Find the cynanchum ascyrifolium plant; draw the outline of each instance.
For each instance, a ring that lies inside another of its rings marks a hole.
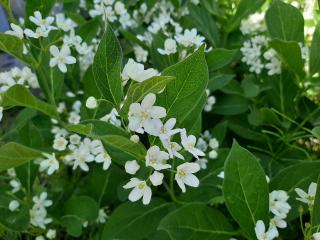
[[[132,240],[153,239],[240,239],[295,239],[320,240],[319,145],[320,141],[319,114],[320,33],[318,19],[319,4],[315,1],[265,0],[204,0],[118,1],[114,0],[26,1],[24,18],[16,18],[10,1],[0,0],[10,20],[10,29],[0,35],[0,50],[19,60],[19,64],[0,71],[0,239],[128,239]]]

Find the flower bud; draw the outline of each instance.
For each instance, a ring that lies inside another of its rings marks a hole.
[[[97,100],[92,96],[88,98],[86,102],[86,107],[89,109],[95,109],[97,106]]]

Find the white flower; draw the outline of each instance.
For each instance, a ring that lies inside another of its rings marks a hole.
[[[205,158],[200,158],[195,162],[198,163],[201,169],[206,169],[207,167],[208,160]]]
[[[19,39],[23,39],[24,35],[23,37],[23,30],[20,26],[13,23],[10,24],[12,30],[9,30],[5,32],[6,34],[18,37]]]
[[[45,208],[51,206],[53,202],[51,200],[47,199],[47,192],[42,192],[38,198],[38,196],[34,196],[32,199],[32,200],[34,203],[34,207],[39,208]]]
[[[24,30],[24,34],[28,37],[32,38],[36,38],[37,39],[41,37],[48,37],[49,31],[51,30],[47,30],[40,27],[37,27],[35,31],[35,32],[30,29],[28,29],[28,28]]]
[[[278,236],[278,232],[275,228],[271,228],[266,232],[265,226],[263,222],[264,221],[258,220],[256,224],[255,229],[256,236],[258,240],[272,240]]]
[[[67,46],[63,45],[60,51],[59,50],[57,46],[53,45],[51,46],[50,47],[50,52],[53,57],[50,60],[50,64],[49,62],[50,67],[53,67],[57,65],[61,72],[66,73],[67,71],[66,63],[67,64],[72,64],[76,63],[76,59],[72,56],[70,55],[71,53],[70,48]]]
[[[56,230],[52,229],[49,229],[46,234],[46,236],[48,239],[52,239],[56,238]]]
[[[186,131],[187,130],[183,129],[181,131],[181,142],[185,150],[191,153],[194,157],[198,159],[199,157],[197,156],[205,156],[205,154],[200,150],[195,147],[196,143],[196,137],[193,135],[186,136]]]
[[[133,47],[135,56],[137,62],[146,62],[147,60],[148,55],[148,51],[144,50],[142,47],[138,46],[134,46],[134,49]]]
[[[35,11],[34,14],[34,16],[30,16],[29,18],[31,22],[32,22],[39,27],[43,29],[48,30],[54,29],[56,28],[50,25],[54,22],[54,17],[48,16],[50,17],[44,18],[42,18],[42,16],[40,12],[39,11]]]
[[[165,147],[168,152],[171,159],[175,157],[176,157],[183,160],[184,159],[183,154],[182,156],[179,152],[182,148],[179,144],[175,142],[171,142],[170,139],[165,139],[161,141],[163,142],[162,143],[164,147]]]
[[[99,212],[98,217],[96,221],[97,223],[101,223],[101,224],[105,223],[107,218],[107,214],[105,213],[104,209],[99,209]]]
[[[2,107],[0,107],[0,123],[3,117],[3,112],[4,108]]]
[[[34,239],[37,240],[44,240],[46,239],[42,236],[38,236]]]
[[[81,139],[81,138],[78,134],[74,134],[69,137],[70,141],[71,144],[78,145],[80,143]]]
[[[46,209],[44,208],[33,207],[29,212],[30,212],[30,222],[33,226],[43,228],[41,229],[45,229],[46,228],[45,224],[46,225],[52,222],[52,219],[46,217],[47,215]]]
[[[146,183],[146,182],[137,178],[131,178],[129,182],[125,185],[124,184],[123,188],[128,189],[133,188],[128,197],[130,201],[134,202],[139,200],[139,199],[143,198],[143,204],[145,205],[149,204],[151,199],[152,193],[151,189]]]
[[[135,142],[133,143],[138,143],[140,140],[139,136],[137,135],[133,135],[130,137],[130,141]]]
[[[199,182],[198,178],[194,175],[192,174],[197,172],[200,170],[200,166],[196,163],[183,163],[177,167],[177,172],[175,175],[175,179],[180,188],[181,188],[182,192],[185,192],[186,190],[185,185],[187,185],[193,187],[197,187],[199,186]]]
[[[289,212],[291,208],[289,204],[287,202],[289,198],[288,194],[285,191],[281,190],[273,190],[269,195],[269,208],[272,213],[276,216],[277,216],[281,218],[286,218],[286,217]]]
[[[110,113],[105,115],[104,117],[100,118],[100,120],[107,122],[109,122],[114,125],[120,127],[121,125],[121,120],[118,119],[119,115],[116,109],[114,108],[113,108]]]
[[[222,179],[224,179],[224,171],[222,171],[216,176]]]
[[[16,200],[12,200],[11,202],[10,200],[9,206],[9,210],[13,212],[14,211],[18,210],[18,209],[20,205],[20,203]]]
[[[122,15],[126,13],[127,11],[124,4],[122,2],[118,1],[117,1],[114,6],[114,9],[117,15]]]
[[[65,150],[68,143],[68,141],[63,137],[57,137],[59,138],[55,138],[54,141],[53,147],[54,149],[59,151],[63,151]]]
[[[103,152],[97,155],[95,159],[96,162],[99,163],[103,163],[103,170],[107,170],[110,167],[111,163],[111,158],[109,154],[105,151],[103,151]]]
[[[300,188],[296,188],[295,190],[297,194],[298,194],[300,198],[295,198],[298,200],[304,203],[306,203],[310,206],[313,206],[315,198],[317,186],[317,184],[313,182],[309,185],[308,192],[309,193],[307,193],[301,189]]]
[[[97,106],[97,101],[95,97],[91,96],[86,100],[86,107],[89,109],[95,109]]]
[[[164,174],[157,171],[154,171],[152,175],[151,174],[149,178],[153,186],[158,186],[162,184],[164,176]]]
[[[15,193],[21,190],[21,183],[19,181],[12,179],[9,183],[10,185],[13,189],[10,191],[13,193]]]
[[[204,42],[205,38],[197,34],[197,30],[194,28],[190,30],[186,29],[185,28],[184,34],[180,34],[175,37],[176,41],[180,44],[185,47],[190,47],[194,45],[198,47],[199,46]]]
[[[276,216],[274,217],[270,220],[270,228],[286,228],[287,226],[286,220],[285,222],[281,217]]]
[[[156,131],[157,131],[156,136],[157,136],[163,141],[170,139],[171,136],[181,131],[179,130],[181,129],[173,129],[176,123],[176,119],[174,118],[169,118],[165,124],[164,124],[160,121],[157,122]]]
[[[125,82],[131,79],[138,82],[142,82],[154,76],[158,75],[158,71],[152,68],[148,69],[145,70],[143,64],[138,63],[134,61],[134,60],[130,58],[124,67],[122,73],[122,78]]]
[[[94,161],[94,156],[90,154],[91,153],[87,151],[87,149],[81,146],[73,152],[70,158],[74,160],[73,165],[73,169],[75,169],[78,167],[79,167],[84,171],[89,171],[89,166],[88,168],[87,162],[91,162]]]
[[[312,235],[314,239],[315,240],[320,240],[320,232],[316,232],[318,233],[315,233]]]
[[[125,164],[125,171],[129,174],[133,175],[137,173],[136,172],[140,169],[140,165],[138,164],[136,160],[131,160],[133,161],[127,161]]]
[[[57,14],[56,15],[56,21],[57,27],[66,32],[67,32],[75,28],[76,26],[77,28],[77,24],[75,22],[68,18],[66,20],[65,15],[64,13],[59,13]]]
[[[56,158],[54,153],[50,154],[44,153],[42,154],[47,158],[40,162],[40,171],[44,171],[47,170],[47,174],[50,175],[52,174],[59,169],[59,163],[57,159]]]
[[[164,45],[164,49],[160,49],[160,48],[157,49],[160,54],[164,55],[168,55],[173,54],[177,52],[177,48],[176,41],[170,38],[169,38],[165,40]]]
[[[157,146],[153,146],[148,149],[146,157],[146,166],[150,166],[156,170],[161,170],[171,168],[171,165],[166,163],[169,158],[169,154],[163,151],[160,151],[160,148]]]
[[[128,126],[131,131],[134,131],[140,133],[144,133],[144,130],[145,131],[150,134],[156,134],[156,126],[159,125],[159,119],[165,117],[166,115],[166,111],[163,107],[157,106],[153,106],[156,100],[156,95],[152,93],[147,94],[141,103],[133,103],[130,105],[129,112],[129,124]]]

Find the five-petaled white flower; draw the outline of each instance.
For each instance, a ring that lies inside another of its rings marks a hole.
[[[146,182],[137,178],[131,178],[129,182],[125,185],[124,184],[123,188],[128,189],[133,188],[128,197],[130,201],[134,202],[137,201],[142,198],[143,200],[143,204],[145,205],[149,204],[151,199],[152,193],[151,189],[146,183]]]
[[[130,79],[131,79],[138,82],[142,82],[154,76],[158,75],[158,71],[152,68],[144,70],[144,65],[136,62],[132,59],[130,58],[124,67],[122,73],[122,78],[124,82],[124,84]]]
[[[160,121],[158,121],[156,122],[157,126],[155,126],[156,130],[156,136],[157,136],[163,141],[169,139],[170,139],[171,136],[181,131],[180,129],[174,129],[174,127],[176,123],[176,119],[174,118],[169,118],[165,124],[164,124]]]
[[[200,168],[199,164],[195,163],[183,163],[177,167],[177,171],[175,175],[175,179],[180,188],[181,188],[182,192],[185,192],[186,190],[185,185],[187,185],[193,187],[198,187],[199,185],[199,179],[194,175],[192,174],[197,172],[201,169]]]
[[[161,170],[171,168],[171,165],[166,163],[169,158],[169,154],[163,151],[162,152],[158,146],[153,146],[148,149],[146,157],[146,166],[150,166],[156,170]]]
[[[109,154],[105,151],[104,151],[100,153],[96,156],[95,161],[98,163],[103,163],[103,170],[107,170],[110,167],[111,163],[111,158]]]
[[[67,64],[72,64],[76,63],[76,59],[72,56],[70,55],[71,53],[70,48],[67,46],[63,45],[60,51],[59,50],[57,46],[53,45],[50,48],[50,52],[53,57],[50,60],[50,64],[49,62],[50,67],[53,67],[57,65],[61,72],[66,73],[67,71],[66,63]]]
[[[204,152],[203,152],[195,147],[196,145],[196,137],[193,135],[191,135],[187,136],[186,131],[187,130],[183,129],[181,131],[181,142],[185,150],[192,154],[194,157],[198,159],[199,157],[197,156],[205,156]]]
[[[286,218],[287,215],[291,208],[287,201],[289,198],[288,194],[285,191],[281,190],[273,190],[269,195],[269,208],[272,213],[277,216],[281,218]]]
[[[51,26],[54,21],[54,17],[49,16],[45,18],[42,18],[42,14],[39,11],[35,11],[34,14],[34,16],[30,16],[29,18],[31,22],[32,22],[39,27],[41,27],[42,29],[51,30],[56,28],[52,26]]]
[[[13,23],[10,24],[12,30],[9,30],[5,32],[6,34],[18,37],[19,39],[23,39],[24,35],[23,34],[23,30],[20,26]]]
[[[263,221],[262,220],[258,220],[256,224],[255,229],[256,236],[258,240],[272,240],[278,236],[278,232],[276,228],[273,227],[268,229],[268,231],[266,231],[265,225]]]
[[[175,157],[176,157],[183,160],[184,159],[183,155],[178,152],[183,148],[179,145],[179,144],[175,142],[171,142],[170,139],[164,139],[166,140],[162,140],[162,143],[164,147],[165,147],[168,152],[171,159]]]
[[[313,206],[315,198],[317,188],[317,184],[313,182],[309,185],[308,189],[308,193],[307,193],[301,189],[300,188],[296,188],[295,190],[297,194],[298,194],[300,198],[295,198],[298,200],[304,203],[306,203],[310,206]]]
[[[56,158],[54,153],[50,154],[44,153],[42,154],[47,158],[40,162],[40,171],[44,171],[46,170],[48,175],[50,175],[52,174],[59,169],[59,163],[57,159]]]
[[[144,133],[144,131],[145,131],[150,134],[155,135],[157,131],[156,130],[156,126],[159,125],[160,118],[162,118],[166,116],[166,109],[162,107],[158,106],[153,106],[156,100],[156,95],[152,93],[147,94],[141,103],[133,103],[130,105],[129,112],[129,124],[128,126],[130,130],[140,133]]]
[[[34,196],[32,199],[32,202],[33,200],[35,206],[38,208],[45,208],[51,206],[53,202],[51,200],[47,199],[47,192],[42,192],[38,198],[38,196]]]

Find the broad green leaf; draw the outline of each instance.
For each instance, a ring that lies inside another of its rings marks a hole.
[[[300,11],[289,3],[285,3],[280,0],[274,0],[270,7],[266,13],[266,22],[268,31],[272,38],[276,38],[281,40],[288,41],[304,42],[304,20],[302,15]]]
[[[236,142],[234,142],[231,150],[226,160],[224,170],[225,176],[223,184],[223,192],[226,204],[230,213],[238,223],[242,229],[250,238],[255,239],[255,234],[254,229],[255,225],[258,220],[263,220],[264,222],[268,222],[269,202],[269,195],[268,186],[264,172],[254,155],[253,155],[247,150],[243,148]]]
[[[232,50],[220,48],[215,48],[206,55],[206,59],[208,66],[209,72],[212,72],[217,70],[227,65],[232,62],[238,52],[238,50]]]
[[[249,102],[246,98],[240,96],[234,95],[225,95],[217,99],[217,103],[213,106],[213,108],[212,112],[216,114],[223,115],[235,115],[243,113],[247,111],[248,110]]]
[[[276,176],[272,178],[269,184],[270,187],[270,191],[275,190],[282,190],[287,191],[290,197],[289,199],[289,203],[293,209],[289,213],[288,218],[289,220],[299,217],[298,207],[303,204],[296,199],[297,195],[295,191],[294,192],[295,188],[300,188],[306,191],[311,182],[317,182],[318,177],[320,173],[320,161],[315,161],[313,162],[307,162],[295,164],[285,168],[279,172],[278,172]]]
[[[149,236],[155,232],[160,221],[173,208],[173,204],[164,202],[158,199],[153,199],[149,205],[145,206],[140,203],[130,203],[132,202],[125,203],[116,208],[105,225],[101,239],[108,240],[118,239],[119,240],[131,240],[150,239]]]
[[[314,135],[315,137],[320,139],[320,126],[316,127],[315,126],[312,130],[313,137]]]
[[[317,188],[315,197],[314,201],[314,205],[312,217],[311,223],[312,221],[313,226],[317,226],[320,225],[320,174],[318,177],[317,184]]]
[[[277,39],[275,39],[270,42],[270,46],[277,51],[283,63],[285,63],[292,71],[301,76],[303,76],[303,65],[304,65],[301,54],[301,50],[299,45],[297,42],[293,42],[293,41],[289,42]]]
[[[131,103],[139,102],[143,100],[143,99],[148,93],[152,93],[156,94],[163,90],[166,86],[166,85],[176,78],[169,76],[156,76],[140,83],[133,83],[129,88],[127,93],[127,97],[121,110],[120,112],[124,117],[128,113],[129,109]]]
[[[122,136],[116,135],[106,135],[108,136],[104,136],[100,137],[100,138],[104,144],[105,147],[111,147],[119,152],[122,152],[132,157],[138,161],[144,161],[146,154],[146,150],[144,146],[142,144],[133,142],[127,138]],[[110,155],[113,156],[112,152],[109,152]]]
[[[31,108],[39,111],[53,118],[57,119],[58,115],[54,106],[46,103],[38,99],[27,89],[23,86],[18,84],[13,86],[6,92],[6,93],[2,95],[2,106],[7,107],[13,107],[17,106]]]
[[[79,237],[82,231],[82,226],[86,221],[93,222],[97,219],[99,210],[99,206],[97,202],[93,199],[87,196],[72,196],[64,205],[64,216],[62,216],[60,220],[61,224],[65,227],[68,233],[72,236]]]
[[[23,54],[23,41],[15,36],[8,35],[3,33],[0,33],[0,50],[1,50],[11,55],[28,64],[31,64],[31,60],[28,56],[24,55]]]
[[[163,218],[160,223],[158,229],[166,231],[170,237],[170,239],[181,240],[187,239],[192,240],[206,239],[207,240],[227,240],[231,238],[234,234],[232,227],[224,215],[217,210],[209,207],[202,203],[190,203],[172,212]]]
[[[123,97],[122,82],[120,74],[121,74],[122,58],[122,52],[120,44],[112,30],[111,26],[108,24],[106,30],[98,47],[94,60],[92,67],[94,79],[104,99],[110,102],[117,108],[118,108]]]
[[[220,38],[220,33],[218,29],[217,25],[215,21],[208,11],[204,8],[200,6],[197,6],[191,3],[190,3],[188,7],[190,14],[191,19],[192,19],[197,30],[201,32],[211,44],[214,48],[215,47],[219,46]]]
[[[204,46],[202,46],[194,53],[183,61],[176,64],[166,69],[162,73],[163,76],[173,76],[177,79],[167,84],[165,91],[158,96],[158,104],[166,108],[167,112],[167,118],[175,117],[177,120],[177,127],[183,127],[189,130],[192,126],[185,125],[184,123],[188,116],[193,112],[194,120],[195,122],[202,110],[198,105],[204,93],[208,83],[208,71],[204,53]],[[198,113],[194,115],[194,108],[198,107]]]
[[[73,132],[84,135],[89,136],[87,137],[97,138],[108,135],[117,135],[121,136],[128,137],[128,133],[121,128],[118,127],[110,123],[104,121],[98,120],[86,120],[84,121],[83,121],[79,124],[70,125],[66,126],[66,129]]]
[[[264,4],[265,0],[241,0],[239,4],[236,8],[237,9],[235,15],[231,18],[229,23],[227,26],[227,32],[230,32],[234,30],[240,25],[241,21],[241,20],[246,18],[251,14],[255,12]]]
[[[235,76],[236,75],[230,74],[217,74],[210,77],[208,85],[208,89],[211,91],[214,91],[219,90],[226,86]]]
[[[0,147],[0,172],[1,172],[10,168],[13,168],[22,165],[27,162],[30,161],[34,160],[40,157],[41,156],[41,152],[39,151],[16,143],[10,142]]]
[[[25,231],[29,226],[30,220],[29,211],[29,207],[25,204],[22,202],[20,202],[19,210],[11,212],[8,207],[10,202],[10,201],[14,200],[12,198],[3,194],[3,195],[0,196],[0,223],[6,227],[14,231]]]
[[[320,24],[318,24],[314,32],[312,41],[310,49],[310,60],[309,64],[310,72],[311,75],[315,74],[315,73],[320,71],[320,55],[318,54],[320,51]]]

